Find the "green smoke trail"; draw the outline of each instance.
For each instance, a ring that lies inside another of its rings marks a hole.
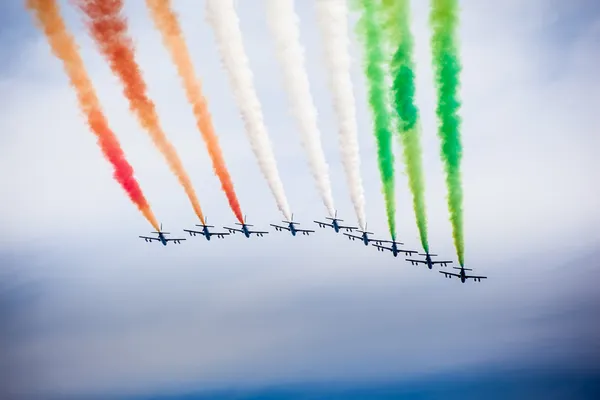
[[[461,67],[458,57],[456,30],[458,22],[458,0],[432,0],[432,6],[430,14],[430,22],[433,33],[431,38],[438,102],[436,109],[439,123],[438,134],[441,140],[441,155],[445,166],[446,180],[448,191],[448,205],[453,231],[453,239],[460,265],[464,266],[464,247],[462,206],[463,196],[460,169],[462,150],[460,134],[460,126],[461,120],[458,114],[460,103],[458,98],[459,78]]]
[[[415,102],[415,80],[413,54],[413,39],[410,29],[410,0],[382,0],[381,9],[386,18],[384,29],[387,43],[393,52],[390,62],[390,72],[393,82],[392,86],[394,110],[398,118],[398,126],[403,149],[403,157],[413,201],[413,207],[423,249],[427,252],[429,251],[426,211],[424,193],[425,189],[420,140],[419,112]]]
[[[395,219],[394,157],[392,147],[392,136],[391,131],[392,115],[388,107],[388,88],[385,81],[385,57],[382,42],[381,32],[378,25],[377,7],[372,0],[359,0],[354,4],[361,10],[361,16],[357,26],[357,32],[364,46],[365,56],[364,68],[367,79],[369,103],[373,115],[374,125],[374,133],[376,138],[378,153],[378,161],[382,183],[389,229],[392,238],[394,241],[396,236]]]

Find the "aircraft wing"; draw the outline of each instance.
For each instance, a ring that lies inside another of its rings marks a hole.
[[[228,227],[224,227],[224,229],[228,229],[230,233],[237,232],[244,232],[240,229],[232,228]]]
[[[453,262],[451,261],[431,261],[432,266],[434,264],[441,264],[443,266],[448,266],[446,265]]]
[[[360,236],[353,235],[351,234],[345,233],[343,234],[349,237],[349,238],[353,238],[357,239],[362,240],[362,237]]]
[[[191,234],[193,233],[194,234],[199,234],[204,235],[204,232],[200,231],[199,231],[184,229],[183,231],[187,232]]]
[[[231,233],[219,232],[209,232],[208,235],[210,236],[214,236],[221,237],[225,235],[229,235]]]
[[[247,233],[260,235],[267,234],[270,232],[262,231],[248,231],[249,232]]]
[[[395,241],[389,240],[377,240],[377,242],[382,243],[392,243]],[[405,244],[401,242],[396,242],[397,244],[401,245]]]
[[[475,280],[476,281],[480,280],[481,279],[487,279],[487,277],[481,276],[474,276],[466,275],[465,278],[470,278]]]
[[[338,225],[340,229],[346,229],[348,231],[352,231],[358,229],[357,227],[353,227],[347,226]]]
[[[420,263],[427,264],[427,262],[423,260],[410,259],[406,259],[406,261],[409,261],[415,263]]]
[[[391,251],[393,251],[393,249],[389,247],[384,246],[377,244],[373,244],[373,246],[374,246],[381,250],[385,249]]]
[[[298,232],[300,232],[308,234],[309,233],[313,233],[316,231],[312,230],[298,229],[295,230]]]
[[[276,228],[277,230],[284,229],[289,231],[291,229],[288,227],[286,227],[273,224],[269,224],[272,226]]]
[[[139,238],[142,238],[146,240],[147,241],[154,241],[152,240],[160,241],[160,239],[155,237],[139,236]]]
[[[439,271],[437,272],[441,273],[445,275],[445,277],[453,276],[460,277],[460,274],[453,273],[451,272]]]
[[[165,238],[165,241],[168,242],[180,243],[180,241],[184,241],[187,239],[183,238],[179,239],[173,238]]]
[[[317,221],[313,221],[318,224],[319,224],[320,227],[329,226],[329,227],[333,227],[333,225],[328,223]]]

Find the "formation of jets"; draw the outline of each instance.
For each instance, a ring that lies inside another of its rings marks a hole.
[[[413,253],[424,257],[424,259],[409,258],[405,259],[413,265],[417,265],[422,264],[431,270],[436,264],[442,267],[447,267],[453,261],[443,260],[432,260],[432,257],[437,257],[437,255],[428,252],[422,253],[412,250],[402,249],[397,246],[404,244],[393,240],[382,240],[368,237],[375,233],[367,231],[366,224],[364,232],[357,227],[342,225],[338,224],[344,220],[337,218],[337,211],[333,218],[326,217],[330,222],[313,221],[321,228],[330,227],[337,233],[345,229],[348,233],[342,233],[351,240],[360,240],[366,247],[371,243],[379,251],[383,252],[386,250],[391,252],[394,257],[403,254],[410,257]],[[200,230],[188,229],[184,229],[184,232],[188,232],[190,236],[203,235],[209,242],[213,236],[222,239],[227,235],[234,234],[238,232],[243,234],[246,238],[250,238],[252,234],[261,237],[270,232],[264,231],[258,231],[250,230],[251,225],[246,222],[246,216],[243,223],[236,223],[240,228],[235,228],[223,227],[229,232],[212,232],[208,229],[215,226],[203,224],[195,226],[202,228]],[[293,221],[293,213],[290,221],[282,221],[285,225],[270,224],[277,231],[282,231],[287,230],[293,237],[299,234],[308,235],[315,232],[314,230],[300,229],[295,226],[300,224]],[[159,242],[166,246],[168,242],[178,244],[187,239],[183,238],[165,238],[171,233],[162,231],[162,224],[158,232],[150,232],[159,235],[156,237],[138,236],[148,242]],[[468,275],[464,272],[473,270],[462,267],[452,267],[460,271],[458,273],[439,271],[447,278],[458,277],[463,284],[470,278],[475,282],[479,282],[483,279],[488,279],[484,276]],[[361,235],[352,234],[358,231]]]

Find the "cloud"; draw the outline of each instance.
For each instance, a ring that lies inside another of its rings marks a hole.
[[[568,43],[555,44],[545,24],[528,24],[529,17],[546,11],[551,1],[525,7],[515,0],[496,5],[464,1],[461,27],[465,207],[467,264],[490,277],[487,282],[467,286],[385,256],[320,229],[314,237],[293,238],[274,232],[262,239],[248,240],[237,237],[209,243],[192,237],[182,246],[150,246],[136,238],[149,228],[110,177],[110,171],[85,126],[60,65],[31,25],[23,41],[13,43],[17,68],[0,71],[0,131],[0,184],[4,191],[0,223],[9,234],[2,236],[0,248],[12,253],[10,263],[20,276],[40,288],[28,303],[7,302],[6,310],[19,310],[18,335],[4,336],[11,349],[10,364],[34,369],[23,386],[30,391],[61,393],[150,389],[154,387],[240,384],[319,379],[380,379],[489,363],[541,360],[541,352],[551,350],[548,361],[583,359],[580,343],[590,343],[599,328],[586,320],[598,313],[594,283],[599,270],[593,256],[569,261],[572,255],[589,253],[598,245],[599,195],[594,172],[598,170],[598,82],[595,75],[599,17],[590,22]],[[224,225],[233,221],[168,54],[141,3],[127,2],[141,66],[167,132],[183,158],[211,224]],[[250,221],[261,229],[280,217],[249,148],[201,6],[177,3],[184,29],[242,205]],[[290,204],[303,227],[323,212],[309,173],[296,125],[289,114],[271,48],[263,8],[240,2],[241,25]],[[178,184],[128,109],[120,88],[84,31],[71,7],[64,8],[112,126],[119,137],[157,216],[174,235],[195,223],[192,211]],[[432,250],[446,257],[453,254],[437,140],[426,5],[415,4],[418,101],[422,116]],[[307,63],[339,211],[350,223],[352,212],[337,146],[337,136],[312,4],[298,4]],[[360,47],[354,42],[352,49],[369,230],[385,233],[385,218],[360,60]],[[397,188],[399,237],[411,248],[418,243],[406,177],[400,174]],[[559,74],[552,72],[558,60],[564,63]],[[16,285],[15,293],[26,292],[25,285]],[[22,256],[34,248],[36,259]]]

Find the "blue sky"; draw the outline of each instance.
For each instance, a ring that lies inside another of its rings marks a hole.
[[[30,396],[137,395],[304,384],[368,385],[379,382],[421,382],[425,378],[493,371],[597,371],[600,354],[598,312],[600,194],[597,185],[600,85],[597,76],[600,11],[594,1],[557,2],[553,0],[500,2],[465,0],[462,4],[461,42],[463,115],[466,264],[490,279],[466,286],[322,230],[316,236],[294,238],[274,232],[259,241],[235,237],[211,243],[193,237],[180,246],[150,246],[136,237],[151,230],[116,184],[82,118],[62,68],[20,4],[9,2],[0,6],[0,161],[2,197],[0,224],[7,230],[0,240],[0,387],[19,398]],[[174,1],[205,92],[241,204],[250,221],[261,229],[281,219],[248,144],[203,8],[196,1]],[[142,2],[126,2],[140,65],[165,129],[186,166],[211,224],[228,225],[235,220],[220,190],[174,68]],[[237,2],[247,50],[291,209],[303,226],[325,213],[309,173],[296,124],[289,112],[261,2]],[[157,216],[173,234],[196,223],[188,200],[128,108],[118,83],[88,37],[75,10],[64,0],[61,10],[76,38],[107,115]],[[414,2],[418,103],[421,112],[431,247],[434,252],[455,259],[446,209],[444,179],[438,150],[426,4]],[[355,219],[345,182],[312,1],[297,3],[310,78],[338,210],[348,222]],[[351,47],[369,230],[383,236],[387,230],[358,43],[354,39]],[[400,240],[414,248],[419,242],[402,165],[397,163],[397,222]]]

